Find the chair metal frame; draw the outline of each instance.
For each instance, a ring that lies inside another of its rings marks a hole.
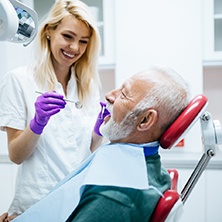
[[[217,120],[213,121],[211,113],[205,111],[206,107],[208,104],[208,100],[206,96],[200,94],[195,97],[188,105],[186,108],[166,131],[160,139],[160,143],[161,147],[165,149],[169,149],[175,146],[180,140],[184,138],[187,133],[198,120],[200,120],[201,126],[202,137],[204,148],[204,152],[180,194],[178,192],[176,188],[177,184],[178,174],[173,180],[171,189],[166,191],[160,199],[152,216],[150,222],[164,222],[169,215],[171,211],[178,201],[180,201],[184,204],[192,191],[195,185],[198,181],[203,172],[206,168],[210,160],[215,154],[217,145],[222,144],[222,131],[220,122]]]

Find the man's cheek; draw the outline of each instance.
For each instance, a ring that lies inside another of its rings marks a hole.
[[[119,111],[115,112],[112,113],[114,113],[112,117],[113,117],[113,119],[116,124],[120,124],[122,121],[125,115],[121,112]]]

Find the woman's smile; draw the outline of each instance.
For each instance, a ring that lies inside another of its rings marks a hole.
[[[75,54],[73,53],[62,50],[62,52],[65,57],[65,58],[69,59],[73,59],[75,56]]]

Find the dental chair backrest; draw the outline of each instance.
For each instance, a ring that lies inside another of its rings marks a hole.
[[[193,99],[191,101],[185,109],[179,116],[171,125],[162,136],[160,140],[160,146],[165,149],[169,149],[175,146],[180,140],[184,138],[187,133],[191,128],[203,114],[208,103],[208,99],[204,95],[200,94]],[[153,213],[150,221],[153,222],[175,221],[176,222],[182,213],[182,206],[183,204],[181,200],[180,195],[177,191],[177,186],[178,174],[177,170],[173,169],[169,169],[168,171],[170,175],[172,180],[172,184],[171,189],[166,191],[159,201]]]

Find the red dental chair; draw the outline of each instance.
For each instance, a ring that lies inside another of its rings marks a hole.
[[[200,177],[202,173],[206,168],[209,161],[210,161],[211,157],[215,155],[216,146],[219,144],[222,144],[222,132],[220,124],[217,120],[213,121],[210,113],[205,111],[208,101],[206,97],[202,94],[196,96],[188,105],[186,108],[161,137],[160,142],[161,147],[165,149],[169,149],[175,146],[180,140],[184,138],[186,134],[195,123],[200,120],[201,125],[202,137],[204,148],[204,152],[201,158],[197,164],[190,177],[184,187],[180,194],[177,190],[177,186],[178,174],[177,170],[173,169],[167,169],[171,177],[172,181],[171,189],[166,191],[160,199],[152,216],[150,222],[178,222],[181,215],[183,206],[192,190]]]

